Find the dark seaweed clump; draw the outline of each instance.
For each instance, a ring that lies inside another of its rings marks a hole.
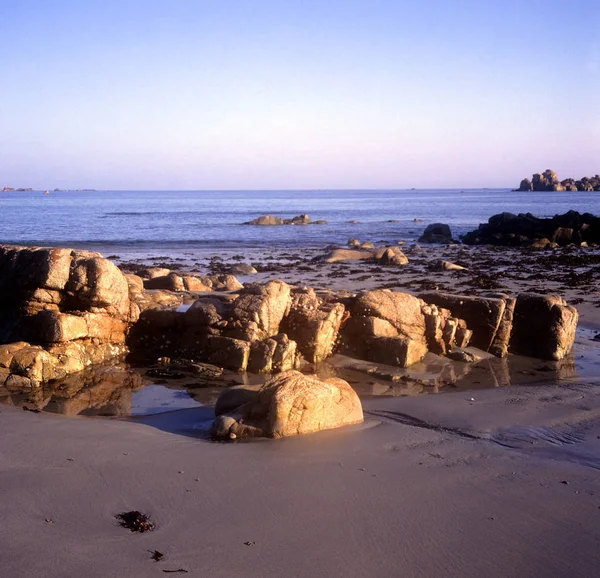
[[[154,524],[150,521],[148,516],[138,511],[122,512],[114,517],[120,521],[120,525],[134,532],[145,532],[154,530]]]

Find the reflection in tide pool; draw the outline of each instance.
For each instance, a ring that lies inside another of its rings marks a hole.
[[[171,389],[161,385],[149,385],[140,390],[133,392],[131,403],[131,416],[148,415],[183,409],[193,408],[202,406],[203,404],[195,400],[184,390]]]

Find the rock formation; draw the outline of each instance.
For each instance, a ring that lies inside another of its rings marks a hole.
[[[515,215],[507,212],[494,215],[484,224],[480,224],[477,230],[470,232],[463,236],[463,242],[470,245],[481,244],[486,244],[520,246],[532,246],[536,248],[563,246],[573,243],[577,244],[586,243],[600,243],[600,218],[588,213],[581,214],[575,211],[570,211],[562,215],[557,215],[551,218],[537,218],[530,213]]]
[[[129,325],[138,319],[140,311],[138,305],[131,299],[129,281],[114,264],[96,253],[66,249],[32,248],[13,246],[0,246],[0,297],[4,305],[0,317],[0,343],[9,344],[8,349],[4,346],[3,357],[11,362],[7,365],[11,375],[7,379],[13,386],[18,381],[24,386],[37,387],[42,383],[80,371],[92,364],[103,362],[126,353],[125,340]]]
[[[160,358],[186,358],[192,363],[205,363],[239,372],[268,373],[288,372],[299,367],[301,358],[312,364],[321,363],[338,350],[375,363],[406,367],[421,361],[428,352],[473,361],[473,354],[457,351],[471,344],[500,358],[512,353],[551,360],[562,360],[573,346],[578,312],[558,297],[523,294],[516,297],[500,294],[483,297],[469,297],[430,292],[417,296],[386,290],[365,291],[354,296],[319,295],[312,288],[294,287],[280,281],[242,285],[231,275],[196,277],[175,274],[166,270],[146,272],[147,279],[121,272],[114,264],[96,253],[59,249],[0,246],[0,296],[5,304],[0,314],[0,382],[9,392],[32,391],[128,353],[134,360],[155,362]],[[273,435],[288,435],[286,427],[264,426],[265,413],[256,427]],[[372,258],[391,259],[402,253],[385,248],[371,251]],[[183,298],[194,300],[187,310],[179,310]],[[304,400],[304,385],[290,387]],[[158,289],[147,289],[155,280],[162,281]],[[327,382],[326,391],[337,388],[336,382]],[[265,399],[280,399],[268,389]],[[216,287],[236,289],[228,292],[211,290]]]
[[[517,191],[584,191],[588,192],[595,191],[600,191],[600,175],[596,175],[592,177],[584,177],[579,180],[570,178],[560,181],[557,173],[549,169],[541,173],[534,174],[531,181],[527,178],[522,180]]]
[[[229,403],[225,408],[223,403],[217,406],[220,410],[227,409],[226,413],[218,413],[213,423],[212,434],[215,439],[240,439],[258,437],[278,438],[320,431],[363,422],[364,418],[359,398],[347,382],[338,378],[322,380],[294,371],[287,371],[276,376],[265,383],[256,393],[238,397],[239,406]],[[226,394],[230,401],[232,396]]]
[[[262,216],[245,223],[246,225],[267,226],[292,225],[303,225],[316,224],[320,225],[327,224],[327,221],[321,220],[312,221],[307,214],[302,214],[289,219],[283,219],[279,217],[268,215]]]
[[[550,360],[562,360],[569,353],[573,346],[578,319],[578,314],[575,308],[568,305],[561,297],[532,294],[520,294],[516,298],[501,294],[495,294],[489,297],[476,297],[453,295],[427,291],[419,296],[427,303],[448,309],[456,316],[464,319],[472,333],[472,345],[499,357],[504,357],[509,353]]]

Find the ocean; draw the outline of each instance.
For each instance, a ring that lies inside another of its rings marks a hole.
[[[449,224],[455,237],[473,229],[492,215],[503,211],[532,213],[537,216],[546,217],[573,209],[582,212],[598,213],[598,193],[548,192],[513,192],[508,189],[448,190],[435,190],[188,191],[62,191],[44,195],[40,192],[20,192],[0,193],[0,242],[6,243],[78,247],[104,251],[135,251],[280,247],[320,247],[331,244],[345,244],[350,237],[377,242],[415,241],[429,223],[442,222]],[[322,219],[329,221],[327,225],[265,227],[247,226],[242,223],[266,214],[288,218],[306,212],[313,220]]]

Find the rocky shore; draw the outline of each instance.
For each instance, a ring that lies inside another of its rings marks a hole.
[[[568,356],[573,345],[579,313],[559,296],[524,293],[512,295],[496,293],[478,296],[427,290],[416,295],[386,288],[359,291],[355,293],[316,292],[314,288],[276,280],[242,284],[230,274],[210,273],[203,275],[176,273],[164,268],[138,268],[145,278],[121,271],[116,265],[98,254],[71,250],[4,246],[0,248],[1,296],[10,306],[1,317],[0,380],[11,395],[35,391],[83,372],[94,366],[122,358],[151,367],[160,365],[167,376],[185,360],[194,373],[218,381],[224,371],[256,375],[278,373],[291,378],[265,382],[262,390],[249,390],[228,401],[228,412],[214,431],[219,438],[227,431],[237,438],[262,434],[272,437],[291,431],[312,431],[306,423],[322,421],[322,428],[356,422],[342,417],[325,422],[306,413],[295,427],[280,424],[278,405],[256,400],[276,389],[280,395],[304,406],[306,392],[321,390],[323,396],[352,390],[346,381],[325,379],[309,389],[302,374],[309,375],[334,355],[405,370],[423,362],[427,355],[446,357],[459,364],[471,364],[488,356],[503,358],[509,353],[561,363]],[[253,419],[280,425],[240,427]],[[386,247],[370,252],[374,260],[378,251],[397,253]],[[403,253],[404,260],[395,266],[404,269],[409,261]],[[339,262],[325,258],[325,266]],[[250,401],[263,409],[250,409]],[[297,378],[292,370],[302,370]]]

